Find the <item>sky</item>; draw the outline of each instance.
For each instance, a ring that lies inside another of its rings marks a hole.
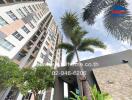
[[[88,31],[88,33],[86,37],[93,38],[98,38],[107,45],[107,49],[104,50],[95,48],[95,53],[81,52],[79,54],[80,59],[83,60],[93,58],[100,56],[107,55],[109,54],[118,52],[126,50],[131,48],[128,44],[124,42],[124,43],[115,39],[115,38],[110,35],[104,27],[103,22],[103,13],[97,16],[95,24],[91,26],[87,25],[87,23],[82,21],[81,17],[82,11],[83,13],[83,8],[88,4],[90,0],[47,0],[47,3],[52,14],[55,20],[55,21],[59,27],[60,30],[63,35],[63,32],[61,28],[61,18],[64,14],[67,11],[71,11],[76,12],[79,16],[80,20],[80,24],[84,29]],[[62,60],[62,66],[66,65],[65,60],[66,55],[64,50],[63,49]],[[132,15],[132,0],[125,0],[129,3],[128,8]],[[67,86],[65,83],[64,86],[64,90],[65,90],[64,94],[67,98],[68,94],[67,90]],[[76,62],[77,62],[76,57],[73,59],[73,63]],[[64,42],[67,42],[66,38],[64,36]]]
[[[84,29],[88,31],[88,35],[87,33],[86,37],[93,38],[97,38],[101,40],[106,46],[107,44],[107,49],[104,49],[106,50],[96,48],[95,51],[95,53],[83,52],[79,52],[79,56],[81,60],[89,59],[92,58],[109,54],[118,52],[123,51],[127,49],[130,49],[130,47],[127,43],[116,40],[115,38],[110,35],[104,27],[103,22],[103,12],[96,17],[96,23],[94,25],[90,26],[85,22],[83,22],[81,18],[82,16],[83,8],[88,4],[90,0],[48,0],[46,1],[53,16],[55,20],[55,21],[59,27],[60,30],[63,35],[63,30],[61,28],[61,18],[64,14],[66,11],[70,11],[75,12],[78,14],[79,18],[80,24]],[[63,49],[62,66],[66,65],[65,60],[66,55],[64,50]],[[128,8],[131,9],[132,7],[132,0],[127,0],[129,3]],[[73,63],[77,61],[75,56],[74,56]],[[65,42],[67,41],[65,37],[64,37],[63,41]],[[132,13],[132,10],[130,10],[131,11]]]

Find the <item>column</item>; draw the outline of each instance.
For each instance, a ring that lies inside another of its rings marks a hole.
[[[57,75],[55,79],[54,93],[54,100],[63,100],[64,98],[64,84],[63,80],[58,77]]]

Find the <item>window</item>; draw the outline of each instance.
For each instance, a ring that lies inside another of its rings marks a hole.
[[[12,11],[8,11],[7,13],[10,18],[14,20],[14,21],[18,19],[14,14]]]
[[[4,26],[4,25],[8,24],[1,16],[0,18],[0,26]]]
[[[20,41],[24,38],[23,36],[16,31],[16,33],[15,31],[12,35]]]
[[[49,42],[50,40],[50,38],[48,37]]]
[[[50,52],[49,51],[49,55],[52,57],[53,54]]]
[[[40,56],[43,60],[44,57],[44,54],[42,52]]]
[[[36,4],[37,9],[39,9],[39,6],[40,5]]]
[[[32,6],[28,6],[28,8],[32,11],[30,12],[34,12],[32,8],[30,7]]]
[[[36,24],[37,22],[36,20],[33,15],[32,19]]]
[[[39,12],[38,15],[40,19],[41,17],[40,13]]]
[[[34,28],[34,25],[30,22],[28,22],[29,26],[32,28]]]
[[[42,63],[38,62],[37,61],[37,65],[40,65]]]
[[[44,13],[40,12],[41,16],[43,16],[43,14]]]
[[[28,34],[30,32],[26,26],[23,26],[22,28],[24,32],[26,32]]]
[[[23,6],[24,11],[28,14],[30,13],[25,6],[24,8]]]
[[[47,51],[47,48],[44,46],[43,50],[46,51]]]
[[[35,17],[37,18],[38,21],[40,19],[38,17],[35,13]]]
[[[0,38],[0,46],[4,48],[9,51],[13,49],[15,46],[6,40],[2,38]]]
[[[20,17],[25,17],[26,16],[22,11],[20,8],[16,10],[18,11],[17,12],[22,16]]]
[[[48,63],[51,63],[51,60],[48,58],[47,57]]]
[[[46,44],[48,47],[49,44],[46,40]]]
[[[36,5],[31,6],[33,7],[35,11],[37,10],[35,6]]]
[[[51,48],[52,52],[54,50],[52,46]]]

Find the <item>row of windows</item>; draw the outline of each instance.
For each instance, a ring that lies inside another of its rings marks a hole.
[[[16,33],[15,31],[12,35],[20,41],[24,38],[23,36],[16,31]],[[28,28],[25,26],[23,26],[22,29],[24,32],[28,34],[30,32]]]
[[[0,39],[0,46],[1,46],[7,50],[10,50],[15,46],[6,40],[1,38]],[[23,36],[16,31],[16,33],[15,31],[12,35],[17,39],[20,41],[24,38]],[[26,32],[28,34],[30,32],[26,26],[23,26],[22,28],[24,32]]]
[[[9,11],[5,13],[11,18],[11,19],[15,21],[16,20],[18,20],[17,16],[11,11]],[[8,24],[1,16],[0,18],[0,26],[4,26],[4,25]],[[17,8],[17,12],[23,17],[25,17],[26,16],[23,11],[19,8],[18,10]],[[38,20],[40,19],[37,17],[39,16],[41,18],[42,17],[44,13],[43,12],[39,12],[41,13],[38,13],[38,16],[36,14],[35,16]],[[24,11],[28,14],[30,13],[25,6],[24,8],[23,6]],[[32,10],[31,6],[28,6],[28,7],[31,11],[32,12],[33,12],[33,8]],[[35,23],[37,22],[34,18],[34,17],[32,18]],[[36,11],[37,10],[34,4],[33,7]]]

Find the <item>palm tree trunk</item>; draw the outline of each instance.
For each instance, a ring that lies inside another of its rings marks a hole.
[[[79,77],[85,78],[85,80],[80,80],[80,81],[82,85],[81,88],[82,86],[82,92],[84,92],[83,96],[84,95],[87,96],[88,100],[92,100],[90,89],[90,86],[87,80],[86,80],[86,76],[84,74],[82,77],[82,75]],[[80,61],[79,56],[77,50],[75,51],[77,58],[78,62],[80,70],[80,71],[84,71],[83,67]]]

